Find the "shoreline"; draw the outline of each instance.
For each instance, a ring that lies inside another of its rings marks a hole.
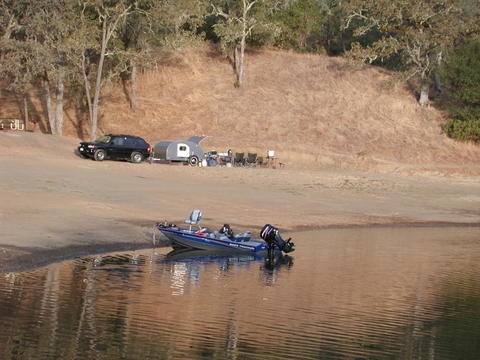
[[[133,252],[148,249],[169,249],[173,251],[167,239],[157,233],[156,236],[157,241],[153,245],[153,238],[149,243],[147,233],[144,243],[135,242],[127,243],[106,243],[94,245],[77,245],[71,244],[64,247],[47,249],[35,248],[21,248],[0,246],[0,274],[17,273],[31,271],[57,263],[112,253],[125,252]],[[480,223],[446,223],[431,222],[427,223],[407,223],[348,225],[334,226],[336,225],[327,225],[319,227],[313,227],[291,230],[286,234],[315,231],[330,230],[355,229],[376,228],[403,228],[407,227],[414,228],[480,228]]]

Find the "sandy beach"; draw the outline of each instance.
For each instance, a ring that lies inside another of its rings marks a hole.
[[[77,139],[29,133],[1,132],[0,137],[0,169],[2,186],[0,192],[0,272],[19,271],[90,254],[151,247],[154,224],[162,219],[181,224],[193,208],[199,208],[204,212],[203,224],[216,228],[227,222],[236,230],[256,230],[266,223],[274,223],[286,234],[307,229],[319,229],[329,227],[394,225],[480,225],[480,183],[477,176],[428,172],[424,174],[350,172],[345,170],[303,170],[284,168],[237,168],[217,167],[195,168],[189,166],[111,161],[97,162],[78,157],[75,153]]]

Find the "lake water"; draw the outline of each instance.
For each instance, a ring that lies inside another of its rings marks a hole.
[[[480,227],[400,228],[336,229],[283,235],[293,236],[298,249],[291,256],[282,259],[272,268],[254,257],[199,257],[195,254],[176,258],[166,256],[170,249],[160,248],[86,258],[52,265],[33,271],[0,275],[0,360],[45,359],[303,359],[480,359]]]

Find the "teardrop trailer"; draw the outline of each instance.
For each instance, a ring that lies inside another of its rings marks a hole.
[[[182,162],[196,167],[205,157],[205,153],[202,149],[199,144],[207,136],[193,136],[188,139],[181,141],[161,141],[155,144],[150,158],[151,162]]]

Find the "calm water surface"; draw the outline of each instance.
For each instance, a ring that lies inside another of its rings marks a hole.
[[[128,253],[104,255],[56,264],[30,272],[0,274],[0,359],[301,359],[480,359],[480,228],[376,228],[330,230],[292,234],[298,247],[291,257],[282,259],[272,270],[262,260],[251,257],[198,257],[194,253],[172,258],[166,255],[170,249],[160,248]]]

